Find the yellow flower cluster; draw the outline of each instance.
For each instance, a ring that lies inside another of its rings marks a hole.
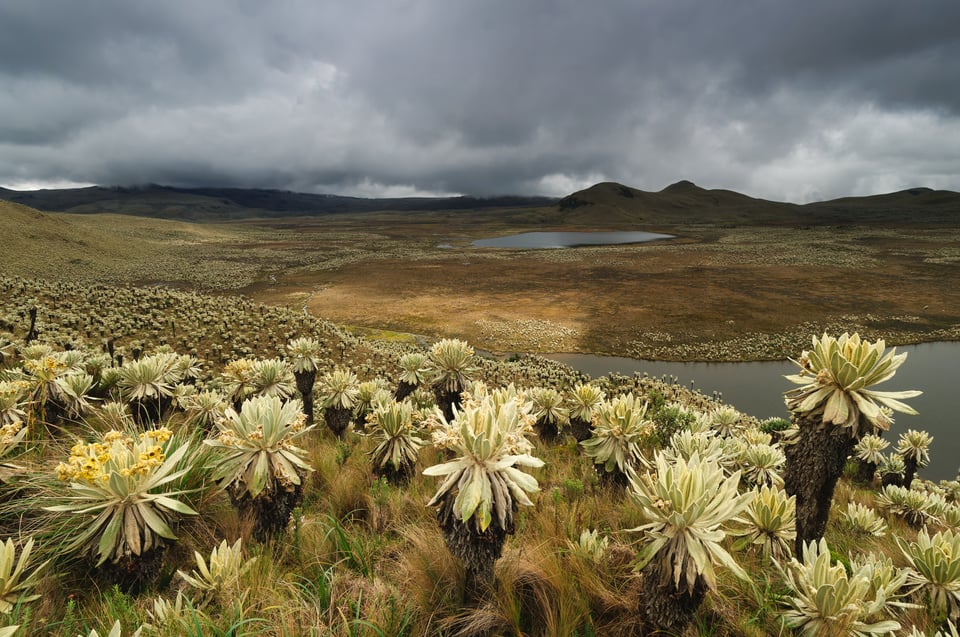
[[[0,448],[11,443],[22,428],[22,423],[19,421],[6,424],[0,427]]]
[[[77,443],[72,447],[70,457],[66,463],[60,462],[56,469],[59,480],[79,480],[94,484],[108,483],[111,475],[115,474],[123,478],[136,477],[147,475],[155,468],[163,464],[165,457],[161,444],[170,438],[172,432],[164,426],[160,428],[142,433],[135,439],[131,436],[122,432],[112,430],[103,435],[103,442]]]
[[[227,363],[222,372],[223,376],[236,382],[245,383],[250,382],[255,366],[255,361],[251,359],[242,358],[231,361]]]
[[[60,360],[51,356],[45,356],[40,359],[29,359],[24,362],[24,368],[33,376],[41,380],[50,380],[57,377],[62,371],[66,369],[66,365]]]

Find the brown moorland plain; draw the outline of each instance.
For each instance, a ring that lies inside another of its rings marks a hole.
[[[811,333],[854,330],[895,343],[960,339],[960,196],[924,189],[803,206],[763,201],[728,191],[706,190],[684,181],[653,194],[616,184],[600,184],[548,206],[471,210],[387,211],[190,223],[112,215],[43,213],[47,225],[69,224],[71,237],[87,242],[76,251],[30,250],[31,239],[0,257],[4,271],[31,276],[59,275],[110,282],[175,284],[245,293],[260,301],[302,308],[322,318],[363,329],[465,338],[479,348],[502,352],[581,351],[660,359],[713,360],[783,358],[806,346]],[[471,247],[475,239],[539,230],[642,230],[672,234],[674,239],[644,244],[543,250],[512,250]],[[20,216],[37,212],[18,206]],[[22,227],[39,227],[35,218]]]

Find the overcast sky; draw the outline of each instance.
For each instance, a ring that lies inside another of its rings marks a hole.
[[[76,184],[127,185],[147,183],[275,188],[367,196],[434,194],[566,194],[597,182],[611,180],[654,191],[681,179],[776,200],[800,202],[926,186],[960,191],[960,2],[956,0],[357,0],[0,0],[0,185],[21,189]]]

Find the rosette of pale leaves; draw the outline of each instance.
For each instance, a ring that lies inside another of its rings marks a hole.
[[[427,355],[417,352],[411,352],[402,356],[399,361],[400,372],[399,381],[406,383],[411,386],[418,386],[425,380],[427,372]]]
[[[762,486],[766,485],[782,487],[784,482],[781,473],[786,460],[784,454],[778,445],[760,444],[749,444],[742,449],[739,456],[745,482],[750,485]]]
[[[591,437],[579,443],[596,465],[602,465],[605,471],[609,473],[617,472],[626,476],[637,469],[642,460],[642,446],[645,438],[653,432],[654,424],[647,416],[647,404],[629,393],[601,403],[594,409],[594,424]]]
[[[372,430],[371,435],[379,442],[371,453],[374,469],[379,473],[392,471],[397,474],[404,474],[412,470],[417,461],[419,451],[427,442],[419,436],[414,424],[414,411],[411,404],[405,401],[378,405],[373,411],[369,419]]]
[[[917,586],[926,596],[934,613],[945,614],[955,622],[960,615],[960,535],[951,531],[939,532],[931,537],[924,527],[918,533],[915,542],[903,543],[899,538],[895,538],[901,551],[913,570],[908,577],[908,583]]]
[[[929,448],[932,442],[933,438],[927,431],[910,429],[899,437],[897,448],[897,453],[906,461],[914,461],[918,467],[925,467],[929,462]]]
[[[737,410],[730,406],[725,405],[718,407],[708,414],[711,428],[716,431],[719,435],[726,437],[736,435],[746,428],[743,422],[743,415]]]
[[[337,368],[326,374],[320,379],[318,393],[321,399],[321,407],[325,408],[330,407],[346,409],[353,409],[357,402],[359,394],[359,382],[356,374],[350,371]]]
[[[290,341],[286,346],[287,357],[292,364],[293,371],[296,373],[301,373],[314,371],[318,368],[322,351],[322,346],[319,341],[313,338],[302,337]]]
[[[426,373],[432,384],[445,392],[461,392],[477,370],[474,364],[475,350],[465,342],[458,339],[443,339],[432,346],[426,364]]]
[[[528,495],[540,491],[537,480],[517,467],[539,468],[544,465],[543,461],[526,453],[518,453],[518,432],[529,431],[528,419],[517,399],[512,399],[498,406],[490,395],[476,403],[465,405],[462,410],[456,411],[454,421],[448,425],[455,433],[446,438],[446,446],[460,456],[456,460],[429,467],[423,471],[424,475],[445,477],[444,481],[426,506],[435,506],[446,498],[455,497],[453,508],[455,516],[465,524],[473,520],[477,530],[483,532],[495,521],[501,530],[512,529],[513,508],[518,504],[529,506],[533,504]]]
[[[569,405],[569,413],[570,417],[575,417],[587,422],[592,421],[593,410],[604,401],[605,395],[601,389],[591,384],[578,384],[567,394],[567,398]]]
[[[253,395],[260,396],[276,396],[282,399],[286,399],[293,395],[296,390],[296,384],[291,365],[279,358],[257,360],[253,361],[251,382]]]
[[[947,504],[940,512],[938,524],[945,529],[953,530],[955,532],[960,532],[960,507],[955,504]]]
[[[236,405],[253,395],[255,391],[255,361],[247,358],[240,358],[229,361],[223,368],[219,379],[222,389]]]
[[[242,575],[246,573],[256,561],[256,556],[244,561],[242,551],[242,541],[238,538],[232,546],[228,545],[226,540],[222,541],[219,546],[213,548],[208,561],[198,552],[194,552],[195,561],[197,566],[190,574],[178,569],[176,574],[191,586],[202,592],[206,599],[232,586],[236,585]]]
[[[278,485],[284,487],[301,484],[301,475],[313,470],[306,459],[306,452],[292,443],[312,430],[313,426],[305,426],[306,417],[302,415],[300,400],[292,400],[285,403],[277,396],[260,396],[245,400],[239,413],[230,407],[216,424],[220,433],[218,437],[205,440],[205,444],[220,450],[220,455],[213,468],[213,475],[223,489],[230,487],[255,499],[265,491],[271,491]]]
[[[389,384],[383,379],[378,377],[372,380],[362,382],[358,384],[355,411],[361,418],[365,416],[378,406],[387,404],[393,400],[392,394],[389,390]]]
[[[631,530],[643,533],[647,543],[640,557],[641,568],[653,559],[670,560],[669,568],[663,568],[660,572],[671,573],[674,587],[692,592],[701,579],[712,590],[716,590],[716,577],[713,564],[722,564],[743,580],[749,577],[722,546],[726,534],[724,527],[748,507],[754,496],[753,491],[738,495],[739,471],[728,478],[715,458],[702,459],[695,453],[686,461],[679,458],[672,461],[662,452],[657,452],[654,460],[653,473],[646,473],[630,481],[629,494],[648,523]]]
[[[581,533],[577,542],[571,544],[576,551],[590,560],[595,563],[599,563],[606,552],[609,544],[609,537],[602,535],[596,530],[585,529]]]
[[[746,445],[769,445],[773,444],[771,434],[757,427],[747,427],[742,433],[741,440]]]
[[[796,538],[796,511],[795,496],[788,496],[782,489],[764,486],[756,491],[756,496],[742,514],[735,520],[739,527],[731,534],[742,538],[735,543],[734,548],[739,550],[748,546],[758,546],[764,556],[772,556],[778,560],[790,555]]]
[[[32,536],[24,543],[18,559],[16,553],[16,547],[11,538],[0,544],[0,613],[10,613],[18,603],[25,603],[39,599],[42,595],[31,593],[40,582],[42,570],[48,565],[49,559],[36,567],[28,574],[27,569],[34,544]]]
[[[94,377],[81,371],[60,376],[54,381],[58,386],[58,394],[65,407],[68,416],[76,418],[83,415],[92,409],[93,405],[91,394],[95,386]]]
[[[191,426],[209,430],[215,426],[215,422],[225,414],[228,404],[221,392],[210,390],[205,390],[184,397],[181,401],[181,407],[186,413],[186,424]]]
[[[892,392],[878,391],[871,388],[893,377],[906,358],[908,353],[896,354],[896,347],[884,354],[885,344],[883,340],[872,343],[861,340],[858,334],[849,335],[845,333],[837,339],[826,334],[819,338],[813,337],[813,350],[803,352],[799,361],[793,361],[802,368],[799,374],[784,376],[787,380],[801,386],[786,393],[786,405],[791,412],[819,416],[823,425],[832,425],[846,429],[851,437],[857,438],[876,429],[887,430],[892,422],[889,410],[916,415],[916,410],[899,400],[915,397],[923,393],[916,390]],[[866,423],[867,431],[860,430]]]
[[[125,363],[119,370],[119,379],[118,384],[125,400],[145,400],[171,396],[173,391],[173,385],[180,381],[177,365],[179,357],[175,354],[155,354]]]
[[[897,483],[902,483],[903,478],[906,468],[903,458],[894,453],[883,456],[877,468],[878,473],[886,480],[890,476],[897,476],[894,478]]]
[[[889,442],[878,436],[873,434],[867,434],[860,439],[854,448],[856,457],[863,461],[878,465],[882,463],[884,459],[883,451],[889,446]]]
[[[883,635],[900,629],[900,623],[890,619],[874,621],[886,608],[887,600],[882,590],[876,590],[873,580],[873,570],[861,568],[848,573],[843,564],[833,564],[827,542],[822,538],[817,542],[806,543],[803,547],[803,561],[792,558],[785,568],[774,560],[775,567],[783,574],[785,582],[792,592],[783,599],[787,607],[783,614],[786,626],[797,629],[798,634],[813,637],[823,635],[850,635],[854,636]]]
[[[882,611],[892,616],[896,609],[914,608],[918,606],[901,600],[912,592],[906,584],[910,574],[910,568],[899,568],[895,566],[891,558],[885,555],[871,552],[869,554],[853,556],[850,565],[852,571],[869,579],[871,586],[867,598],[879,601],[884,600]]]
[[[561,426],[569,420],[569,412],[567,408],[563,406],[563,400],[561,395],[556,389],[539,387],[529,390],[529,397],[533,405],[531,414],[536,420],[559,426]]]
[[[170,524],[181,515],[196,515],[196,511],[179,499],[186,491],[173,487],[191,468],[176,469],[190,450],[189,444],[182,444],[167,455],[171,443],[170,432],[162,428],[139,433],[107,432],[101,442],[74,445],[69,462],[60,464],[57,469],[60,479],[69,482],[68,494],[58,499],[64,503],[44,507],[48,511],[72,514],[77,522],[70,525],[70,532],[77,535],[65,545],[68,552],[76,550],[92,553],[97,559],[98,566],[109,560],[113,562],[131,556],[139,556],[161,545],[164,540],[177,540]]]
[[[916,528],[936,520],[940,510],[947,505],[942,496],[921,490],[908,488],[896,485],[886,485],[876,499],[878,506],[892,514],[899,516]]]
[[[740,452],[737,441],[717,435],[715,431],[709,429],[695,432],[688,429],[681,429],[673,434],[669,441],[669,445],[662,450],[669,460],[680,459],[686,461],[696,453],[701,459],[713,459],[719,462],[721,466],[726,467],[737,462]]]
[[[884,519],[877,514],[873,509],[865,505],[855,502],[849,502],[847,506],[846,512],[842,513],[842,520],[845,527],[857,534],[864,534],[879,537],[886,535],[888,527]]]

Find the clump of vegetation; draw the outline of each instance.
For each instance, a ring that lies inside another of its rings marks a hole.
[[[888,429],[892,421],[891,412],[917,413],[900,400],[917,396],[919,391],[882,392],[872,388],[893,377],[906,358],[906,353],[897,355],[895,349],[886,352],[883,340],[871,343],[845,333],[838,338],[827,335],[813,338],[813,349],[802,353],[797,362],[801,373],[785,377],[799,387],[787,393],[787,404],[798,432],[785,449],[787,464],[784,478],[787,492],[797,496],[797,555],[807,542],[821,538],[825,530],[835,486],[857,441],[865,435]]]
[[[313,470],[306,458],[306,452],[292,443],[312,430],[312,426],[307,425],[298,400],[283,402],[276,396],[262,396],[245,400],[239,413],[230,408],[216,424],[219,430],[217,437],[208,439],[204,442],[220,452],[214,457],[212,475],[227,492],[240,512],[241,518],[251,522],[253,537],[262,542],[280,533],[286,528],[293,510],[301,504],[303,497],[303,483],[306,473]]]
[[[448,547],[465,568],[467,575],[467,589],[470,596],[478,595],[481,589],[493,585],[493,564],[500,557],[506,536],[515,533],[515,516],[518,505],[533,506],[528,494],[539,492],[537,480],[517,467],[543,467],[543,461],[531,455],[532,446],[525,437],[531,425],[528,408],[515,397],[500,402],[496,396],[487,396],[474,404],[466,404],[451,423],[442,423],[435,440],[458,456],[455,460],[428,467],[423,475],[444,477],[444,481],[426,506],[438,506],[437,516]]]
[[[371,342],[311,317],[230,297],[213,297],[156,288],[99,288],[0,276],[0,412],[0,541],[5,625],[22,633],[74,637],[79,634],[277,634],[431,635],[452,634],[651,634],[656,627],[707,626],[716,635],[814,633],[821,627],[843,634],[878,634],[896,625],[933,635],[957,610],[950,559],[960,516],[956,481],[933,484],[916,475],[910,490],[839,478],[838,503],[824,529],[830,544],[793,556],[796,498],[777,486],[793,429],[762,423],[665,379],[614,375],[591,380],[557,363],[527,355],[508,362],[471,354],[456,380],[461,386],[453,418],[441,418],[427,351],[413,341]],[[533,387],[554,391],[590,436],[586,445],[546,444],[532,436],[537,415]],[[311,426],[294,392],[313,365],[318,414],[337,403],[349,413],[342,432]],[[94,468],[109,463],[99,448],[114,431],[142,444],[115,478]],[[164,360],[171,374],[156,381],[121,384],[121,370],[132,362]],[[136,489],[134,512],[119,514],[121,480],[148,480],[145,470],[162,476]],[[365,382],[369,415],[365,434],[350,429]],[[338,370],[349,379],[345,393],[331,400],[322,379]],[[385,379],[407,379],[414,388],[406,401],[391,401]],[[131,587],[117,568],[125,562],[152,573]],[[931,447],[920,440],[901,449],[922,464]],[[165,429],[161,460],[148,439]],[[905,458],[893,453],[883,463],[899,464],[902,481]],[[82,503],[74,483],[100,499]],[[81,474],[60,481],[59,464]],[[831,422],[824,429],[851,429]]]

